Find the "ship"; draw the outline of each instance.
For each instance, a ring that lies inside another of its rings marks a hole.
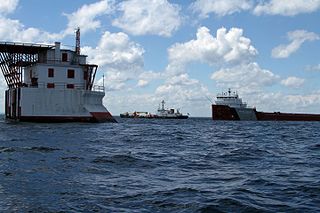
[[[320,114],[313,114],[295,113],[273,112],[267,112],[257,111],[255,107],[250,107],[244,102],[242,100],[237,93],[237,92],[232,92],[230,88],[229,91],[218,94],[216,98],[215,104],[212,104],[212,120],[241,120],[264,121],[320,121]]]
[[[135,111],[133,112],[129,112],[121,113],[120,116],[122,118],[153,118],[155,115],[148,112],[141,112]]]
[[[185,115],[181,113],[179,109],[174,110],[176,109],[172,108],[168,109],[165,108],[165,102],[166,101],[162,100],[161,104],[161,108],[159,105],[159,107],[156,114],[154,114],[147,112],[136,112],[138,111],[133,112],[129,112],[121,113],[120,116],[122,118],[140,118],[159,119],[187,119],[189,116],[189,114]]]
[[[0,42],[0,67],[7,85],[7,89],[5,92],[5,118],[9,120],[32,122],[117,122],[102,103],[102,100],[105,95],[105,90],[104,85],[93,85],[97,71],[98,65],[94,64],[89,64],[86,60],[87,56],[80,54],[80,29],[78,28],[76,32],[76,47],[74,50],[61,48],[61,42],[56,42],[52,45],[28,43],[8,42]]]

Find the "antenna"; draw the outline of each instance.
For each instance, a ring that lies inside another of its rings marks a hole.
[[[207,96],[205,94],[204,97],[212,104],[213,104],[212,100]]]
[[[80,55],[80,28],[78,27],[76,31],[76,42],[75,51],[77,55]]]
[[[104,73],[103,75],[103,91],[105,91],[105,86],[104,79],[105,81],[104,77]]]
[[[161,103],[162,105],[162,110],[164,110],[164,106],[165,102],[163,99]]]

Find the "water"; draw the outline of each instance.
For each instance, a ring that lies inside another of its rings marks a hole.
[[[186,120],[149,120],[119,119],[119,124],[85,124],[79,123],[59,124],[7,123],[2,119],[0,123],[0,212],[6,212],[320,212],[320,122],[227,122],[193,118]]]

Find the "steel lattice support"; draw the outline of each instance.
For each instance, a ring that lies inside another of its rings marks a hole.
[[[81,65],[85,67],[86,77],[86,90],[92,90],[92,89],[94,82],[95,77],[98,66],[96,65],[91,65],[87,64],[85,65]]]
[[[53,48],[53,46],[45,45],[28,44],[20,43],[9,43],[11,42],[3,43],[0,42],[0,68],[3,74],[7,84],[8,88],[17,88],[22,86],[23,80],[23,71],[25,67],[29,66],[34,63],[37,63],[39,58],[39,53],[47,50]]]

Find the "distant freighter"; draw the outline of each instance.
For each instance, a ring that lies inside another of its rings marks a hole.
[[[212,103],[212,119],[215,120],[262,120],[269,121],[267,120],[276,121],[320,121],[320,114],[304,114],[292,113],[270,112],[260,112],[253,108],[248,107],[246,103],[242,102],[242,100],[236,92],[232,92],[229,88],[228,92],[223,93],[217,95],[217,99],[213,105]]]
[[[60,48],[60,43],[56,42],[54,46],[50,45],[18,43],[4,42],[0,43],[0,66],[8,87],[5,93],[5,118],[20,121],[45,122],[117,122],[103,105],[102,100],[105,94],[104,90],[104,86],[98,86],[94,85],[94,81],[98,65],[86,63],[86,56],[80,54],[80,32],[78,28],[77,32],[76,47],[75,51]]]
[[[179,110],[179,109],[176,110],[172,108],[170,109],[165,109],[165,103],[164,99],[161,103],[161,109],[159,105],[159,107],[156,114],[152,114],[147,112],[136,112],[138,111],[132,112],[127,112],[120,114],[120,117],[123,118],[147,118],[166,119],[187,119],[188,117],[188,115],[183,115]]]

